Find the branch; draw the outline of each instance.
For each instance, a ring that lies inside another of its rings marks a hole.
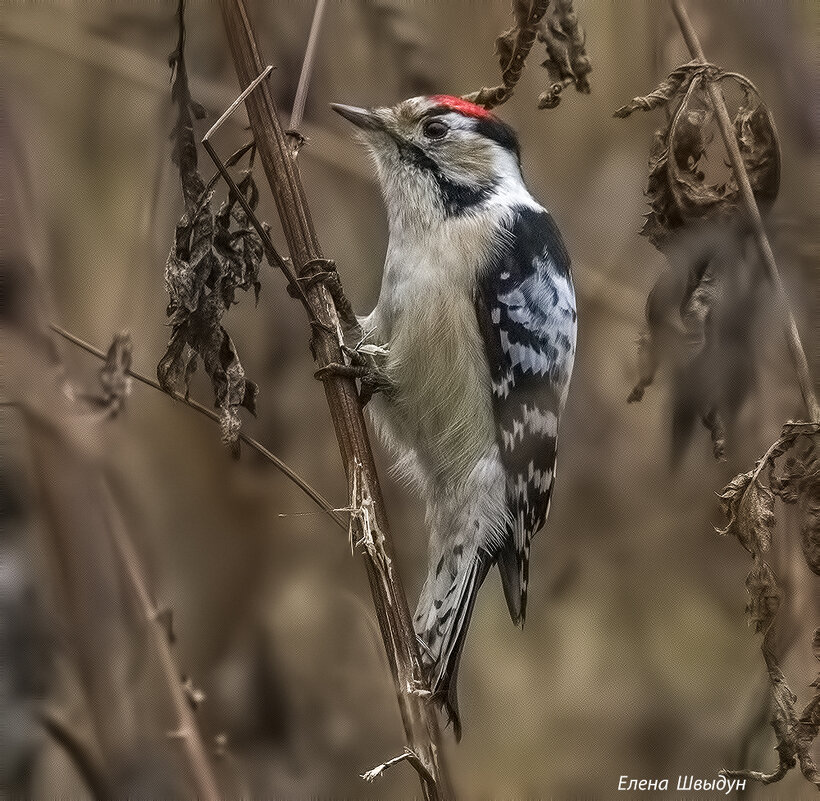
[[[103,487],[104,502],[112,538],[148,628],[151,640],[159,658],[161,671],[174,709],[177,729],[169,736],[180,740],[191,770],[198,797],[201,801],[219,801],[220,794],[193,712],[191,704],[186,694],[171,648],[169,633],[162,615],[150,597],[147,581],[139,557],[120,516],[110,489],[105,483]]]
[[[785,332],[789,350],[807,412],[809,422],[820,421],[820,409],[809,370],[808,364],[797,327],[762,219],[742,157],[719,84],[714,81],[707,81],[707,89],[719,127],[754,235],[755,240],[770,281],[774,287],[776,296],[785,314]],[[695,30],[681,0],[670,0],[672,9],[693,59],[704,66],[708,63]]]
[[[296,131],[301,125],[304,113],[309,86],[315,60],[319,35],[326,6],[326,0],[317,0],[301,71],[293,104],[289,127],[292,131]]]
[[[434,709],[414,689],[425,685],[416,638],[400,578],[395,569],[395,558],[385,510],[355,382],[349,378],[329,377],[323,383],[350,489],[355,477],[362,496],[370,499],[369,516],[380,534],[376,547],[380,553],[377,561],[368,547],[363,555],[382,635],[396,690],[408,747],[418,755],[430,777],[420,779],[425,799],[451,798],[452,794],[443,766],[440,733]],[[292,261],[301,277],[308,277],[312,265],[327,263],[320,248],[292,152],[278,118],[269,87],[263,82],[245,102],[258,151],[275,200]],[[344,361],[341,345],[341,326],[333,298],[325,281],[305,282],[305,290],[313,312],[311,348],[319,368]],[[247,86],[264,68],[265,64],[260,54],[244,0],[221,0],[221,11],[240,86]]]
[[[266,459],[298,487],[339,526],[346,530],[348,526],[347,522],[321,494],[303,479],[290,467],[255,439],[240,431],[239,439]],[[221,420],[218,415],[202,404],[178,392],[172,394],[165,392],[158,382],[129,367],[127,374],[136,380],[184,404],[218,424]],[[52,323],[49,327],[52,331],[88,353],[104,361],[106,357],[105,353],[73,334]]]
[[[424,765],[415,753],[405,748],[402,754],[388,760],[372,769],[361,774],[361,778],[370,783],[374,782],[378,778],[389,768],[403,761],[408,761],[420,775],[426,780],[432,780]]]
[[[53,739],[64,749],[95,799],[99,801],[114,797],[116,793],[109,780],[103,767],[99,756],[94,751],[93,744],[78,734],[54,709],[44,709],[40,715],[40,720],[44,728]]]

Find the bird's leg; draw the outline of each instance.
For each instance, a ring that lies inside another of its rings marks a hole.
[[[342,326],[345,331],[360,330],[360,326],[349,300],[344,294],[334,260],[318,258],[306,262],[302,267],[301,274],[297,280],[303,290],[306,290],[318,283],[323,283],[328,290],[332,298]],[[289,284],[288,289],[289,294],[298,299],[298,290]]]
[[[389,393],[393,388],[385,370],[374,361],[373,354],[360,349],[366,347],[370,350],[372,346],[365,346],[361,341],[354,349],[343,345],[342,350],[350,360],[350,364],[331,363],[321,368],[314,374],[317,379],[322,380],[332,377],[345,377],[359,380],[361,384],[360,393],[360,398],[362,405],[366,405],[377,392]],[[377,346],[381,356],[386,352],[385,348]]]

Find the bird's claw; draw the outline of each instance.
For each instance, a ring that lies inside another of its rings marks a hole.
[[[363,359],[350,364],[331,363],[317,370],[313,375],[319,380],[325,380],[336,377],[350,378],[361,381],[360,395],[360,400],[363,406],[371,400],[374,394],[381,392],[390,392],[392,385],[384,370]]]
[[[322,283],[327,289],[330,294],[344,331],[359,330],[359,322],[348,299],[344,293],[334,260],[318,258],[309,261],[302,265],[300,276],[296,279],[302,291],[307,290],[318,283]],[[289,284],[287,290],[291,295],[299,300],[299,290]]]

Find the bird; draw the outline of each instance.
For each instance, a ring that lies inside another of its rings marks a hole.
[[[413,620],[432,696],[445,708],[458,740],[462,737],[456,678],[477,593],[493,565],[497,565],[512,622],[523,627],[526,614],[531,540],[547,519],[554,483],[559,419],[566,402],[576,349],[577,311],[569,255],[554,217],[529,193],[522,176],[519,140],[513,128],[488,109],[450,94],[409,98],[391,107],[360,108],[336,103],[330,107],[355,126],[373,161],[386,208],[389,237],[378,302],[370,314],[359,317],[358,353],[369,353],[379,390],[367,405],[375,430],[393,455],[395,472],[423,498],[429,531],[428,570]]]

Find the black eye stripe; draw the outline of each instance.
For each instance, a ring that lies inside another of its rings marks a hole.
[[[473,130],[486,138],[496,142],[503,147],[513,152],[520,161],[520,148],[517,135],[513,128],[495,116],[484,118],[464,118],[473,120]],[[422,119],[449,113],[458,113],[445,106],[437,106],[427,110],[422,114]]]
[[[513,152],[520,159],[520,150],[517,136],[513,128],[496,118],[492,119],[478,119],[477,121],[474,130],[481,135],[491,140],[496,142],[503,147]]]
[[[445,214],[449,217],[458,216],[483,203],[490,195],[495,187],[494,183],[488,186],[476,187],[465,184],[459,184],[445,177],[437,163],[432,159],[418,146],[399,138],[395,139],[402,160],[420,170],[429,171],[435,179],[444,208]]]

